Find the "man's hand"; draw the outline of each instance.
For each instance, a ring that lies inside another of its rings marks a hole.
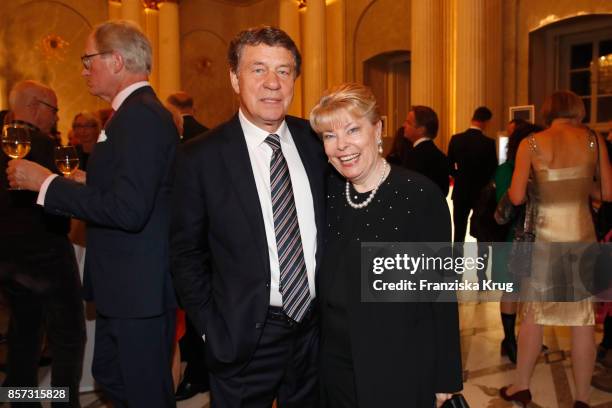
[[[86,184],[86,172],[79,169],[76,169],[68,178],[72,180],[82,184]]]
[[[50,170],[34,162],[22,159],[15,159],[8,162],[8,166],[6,172],[10,187],[15,188],[34,191],[39,191],[44,180],[49,176],[53,174]]]

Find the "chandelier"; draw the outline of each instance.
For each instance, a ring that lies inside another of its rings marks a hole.
[[[612,94],[612,54],[606,54],[608,55],[602,56],[598,59],[599,79],[599,92],[607,94]]]

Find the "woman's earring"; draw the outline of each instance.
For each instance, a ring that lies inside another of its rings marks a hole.
[[[383,145],[382,140],[379,140],[378,143],[378,150],[379,154],[383,155]]]

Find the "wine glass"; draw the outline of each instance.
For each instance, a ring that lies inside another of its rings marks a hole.
[[[78,168],[79,164],[79,158],[75,147],[70,145],[64,146],[59,146],[55,148],[55,163],[58,170],[65,176],[69,176]]]
[[[6,155],[13,159],[22,159],[29,153],[31,146],[31,139],[28,128],[22,124],[12,123],[3,126],[1,139],[2,149]]]
[[[6,155],[12,159],[22,159],[28,154],[31,148],[31,137],[28,129],[25,125],[17,123],[12,123],[3,126],[1,138],[0,140],[2,149]],[[15,188],[7,187],[8,190],[20,190],[19,188]]]

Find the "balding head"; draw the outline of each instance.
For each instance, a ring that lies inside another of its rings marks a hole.
[[[26,122],[38,127],[43,133],[48,134],[53,127],[57,122],[57,98],[55,92],[49,87],[43,84],[33,80],[26,80],[18,83],[12,88],[9,97],[9,104],[15,120],[20,120]]]
[[[177,109],[181,114],[192,115],[194,112],[194,102],[192,97],[187,93],[183,91],[180,91],[173,94],[169,95],[167,99],[167,103],[171,105]]]

